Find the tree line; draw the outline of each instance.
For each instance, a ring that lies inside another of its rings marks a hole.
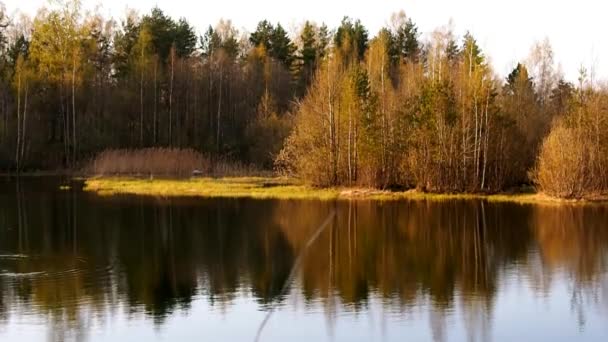
[[[555,64],[553,51],[547,39],[534,44],[527,59],[517,64],[504,80],[498,76],[473,36],[468,32],[459,40],[448,26],[433,31],[428,40],[422,42],[416,25],[401,12],[391,17],[391,24],[369,40],[359,22],[344,21],[335,34],[331,52],[321,61],[306,95],[295,109],[294,128],[276,159],[276,166],[284,172],[295,174],[319,186],[360,185],[381,188],[415,188],[436,192],[495,192],[529,184],[553,196],[574,198],[607,193],[607,148],[608,88],[595,81],[592,73],[581,67],[577,85],[567,82]]]
[[[441,192],[496,191],[532,182],[548,193],[568,198],[601,192],[608,188],[606,134],[608,92],[582,67],[577,85],[566,81],[555,66],[552,48],[547,40],[534,44],[528,57],[503,80],[498,75],[471,33],[458,38],[449,27],[438,28],[423,39],[415,22],[402,12],[393,15],[389,24],[372,37],[361,21],[345,17],[335,30],[308,20],[292,35],[279,23],[260,21],[254,32],[240,32],[226,19],[199,34],[185,18],[174,20],[157,7],[142,16],[130,11],[120,23],[95,12],[84,12],[80,0],[65,0],[40,10],[34,18],[23,16],[10,18],[0,9],[0,168],[13,170],[73,168],[105,149],[157,147],[192,148],[216,158],[228,159],[294,175],[318,186],[359,185],[386,188],[412,188]]]
[[[152,147],[189,147],[213,155],[272,167],[273,156],[281,147],[290,127],[286,114],[296,99],[303,94],[312,70],[312,62],[323,48],[305,34],[329,33],[328,28],[306,23],[302,56],[282,25],[262,21],[252,34],[241,33],[228,21],[223,20],[200,35],[185,19],[174,20],[157,7],[143,16],[130,11],[120,23],[96,13],[84,12],[80,0],[68,0],[40,10],[34,18],[9,18],[3,13],[1,18],[0,45],[0,95],[0,163],[2,168],[16,170],[78,167],[79,162],[104,149]]]

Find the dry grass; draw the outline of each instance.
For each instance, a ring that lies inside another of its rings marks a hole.
[[[85,191],[93,191],[101,195],[131,194],[164,197],[196,197],[215,198],[219,197],[242,198],[310,199],[317,199],[324,200],[335,199],[339,197],[340,192],[335,189],[321,189],[313,188],[285,178],[243,177],[234,177],[232,178],[217,178],[167,179],[111,178],[100,178],[90,179],[86,181]]]
[[[222,178],[163,179],[119,178],[96,178],[87,180],[85,190],[92,191],[105,196],[120,194],[128,194],[163,197],[250,198],[299,199],[334,200],[378,200],[382,201],[409,200],[443,201],[456,200],[485,200],[489,202],[506,202],[522,204],[562,205],[576,205],[605,202],[608,198],[596,198],[588,200],[564,200],[537,193],[481,194],[437,194],[414,191],[397,192],[358,188],[316,188],[305,185],[298,181],[288,178],[246,177]]]
[[[495,194],[473,193],[435,193],[423,192],[415,190],[401,192],[381,191],[371,191],[358,196],[356,191],[352,198],[358,198],[378,200],[415,200],[438,201],[469,200],[483,200],[488,202],[501,203],[531,204],[546,205],[585,205],[593,203],[608,202],[608,198],[604,197],[598,197],[578,200],[557,198],[541,193],[501,193]],[[347,191],[345,197],[350,198],[350,191]]]
[[[260,173],[253,167],[224,160],[213,160],[199,152],[191,149],[163,148],[146,148],[133,150],[122,149],[105,151],[99,154],[83,171],[87,174],[101,176],[150,176],[173,177],[190,177],[195,171],[201,176],[242,176]]]

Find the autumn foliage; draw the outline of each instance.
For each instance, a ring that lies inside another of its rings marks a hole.
[[[280,24],[262,20],[252,33],[239,32],[229,20],[223,20],[199,34],[186,19],[175,20],[157,8],[142,16],[130,11],[119,22],[98,13],[84,11],[81,0],[54,1],[32,18],[10,18],[0,5],[0,168],[18,172],[39,169],[76,168],[85,161],[96,157],[95,173],[150,173],[183,175],[212,163],[214,170],[226,164],[226,175],[245,164],[294,176],[316,186],[359,186],[379,188],[412,188],[432,192],[497,192],[531,184],[553,196],[579,198],[608,191],[606,176],[606,91],[582,70],[577,86],[565,80],[556,65],[549,40],[534,43],[528,58],[516,64],[507,76],[499,76],[471,33],[458,36],[446,25],[422,37],[414,21],[402,12],[392,15],[390,23],[372,37],[361,21],[345,17],[335,30],[307,20],[293,36]]]
[[[543,144],[538,159],[538,164],[533,174],[540,190],[555,197],[579,198],[597,195],[605,195],[608,191],[608,126],[608,94],[604,91],[587,88],[580,91],[570,110],[565,116],[558,119]]]

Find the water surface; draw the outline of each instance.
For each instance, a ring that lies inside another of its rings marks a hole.
[[[59,190],[68,181],[56,178],[0,179],[0,341],[253,341],[260,323],[271,308],[276,309],[261,335],[261,341],[608,341],[608,207],[560,207],[486,203],[482,201],[409,202],[341,201],[284,201],[236,199],[168,199],[130,196],[102,197],[80,191],[80,183],[74,182],[70,190]],[[319,225],[335,210],[336,215],[303,257],[300,270],[286,293],[281,292],[296,258]]]

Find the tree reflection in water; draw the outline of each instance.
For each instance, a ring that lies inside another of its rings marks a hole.
[[[238,298],[252,296],[261,310],[276,302],[288,307],[302,302],[308,309],[321,304],[330,327],[338,318],[338,312],[368,312],[372,298],[380,298],[382,314],[408,319],[420,307],[428,306],[431,334],[435,340],[446,340],[447,319],[457,309],[460,313],[470,340],[489,340],[497,298],[505,283],[513,279],[530,288],[540,297],[550,295],[555,282],[567,281],[571,296],[571,311],[583,329],[589,311],[598,309],[608,315],[608,281],[607,276],[608,211],[601,206],[579,207],[559,207],[484,203],[480,201],[408,202],[341,201],[337,202],[176,199],[172,200],[129,197],[103,198],[78,191],[56,191],[56,184],[47,180],[3,181],[0,196],[0,326],[9,321],[11,316],[34,315],[54,328],[49,340],[86,339],[92,325],[101,325],[122,310],[130,317],[148,316],[159,326],[177,312],[188,314],[194,302],[204,298],[212,310],[228,313]],[[334,208],[338,214],[306,254],[296,281],[287,297],[280,292],[295,259],[312,233]]]

